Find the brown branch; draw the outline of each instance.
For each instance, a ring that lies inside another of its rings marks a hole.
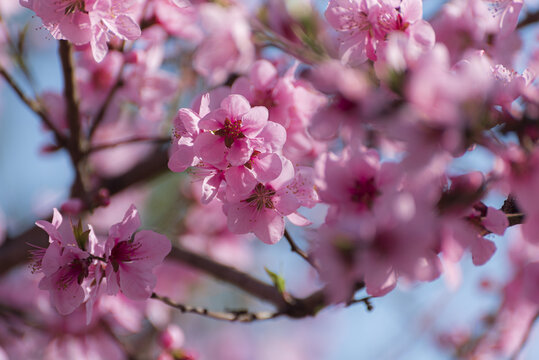
[[[102,179],[96,188],[107,188],[111,196],[118,193],[127,188],[138,183],[146,181],[166,171],[168,158],[167,152],[166,148],[160,148],[155,151],[146,158],[142,160],[122,175],[115,177]],[[12,238],[8,238],[0,248],[0,275],[14,267],[28,261],[29,257],[29,252],[32,248],[31,244],[43,247],[48,247],[48,238],[46,232],[34,226],[21,234]],[[52,219],[52,215],[47,218]]]
[[[99,144],[94,146],[87,150],[86,154],[88,154],[108,149],[113,148],[117,146],[136,143],[147,142],[151,142],[159,144],[163,144],[171,141],[171,138],[159,137],[136,136],[129,138],[120,140],[109,143]]]
[[[522,338],[518,348],[516,349],[510,359],[511,360],[517,360],[528,340],[532,330],[535,322],[539,319],[539,311],[531,320]]]
[[[211,259],[188,250],[181,247],[174,247],[168,257],[202,271],[218,279],[234,285],[240,289],[262,300],[272,303],[278,308],[286,308],[288,305],[280,292],[276,288],[234,268],[217,262]]]
[[[0,65],[0,74],[6,81],[9,85],[15,92],[24,104],[32,111],[37,115],[38,115],[43,122],[54,134],[56,142],[60,146],[67,146],[67,139],[56,127],[52,122],[47,113],[41,104],[37,101],[26,96],[22,90],[15,81],[4,68]]]
[[[528,13],[527,13],[525,18],[517,24],[517,29],[520,29],[527,26],[537,22],[539,22],[539,11],[534,12]]]
[[[205,308],[186,305],[172,302],[169,298],[161,296],[153,292],[151,298],[159,300],[166,304],[179,310],[183,313],[190,313],[215,319],[232,322],[250,322],[273,319],[284,314],[278,312],[249,312],[245,310],[235,310],[223,312],[212,311]]]
[[[79,152],[80,148],[80,140],[81,124],[79,108],[79,98],[75,76],[75,68],[72,44],[65,40],[60,40],[59,45],[59,51],[63,73],[64,83],[64,97],[66,100],[66,111],[70,132],[70,152]]]
[[[96,116],[90,128],[88,138],[91,140],[96,131],[103,120],[107,110],[113,99],[117,91],[124,85],[123,80],[123,74],[125,67],[125,63],[123,63],[120,69],[116,80],[114,84],[107,95]]]
[[[284,236],[290,245],[291,251],[296,253],[312,266],[314,269],[318,270],[318,268],[313,259],[311,259],[307,253],[300,248],[299,247],[295,242],[287,230],[288,229],[285,229],[284,234]]]

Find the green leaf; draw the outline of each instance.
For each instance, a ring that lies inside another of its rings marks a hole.
[[[77,244],[82,250],[86,250],[86,247],[89,240],[89,236],[90,230],[83,231],[83,227],[80,218],[76,226],[72,226],[73,231]]]
[[[271,279],[273,283],[280,293],[283,294],[285,291],[285,279],[281,276],[275,273],[268,269],[269,268],[264,267],[265,270]]]

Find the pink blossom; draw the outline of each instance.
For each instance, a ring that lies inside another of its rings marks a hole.
[[[243,12],[237,7],[233,6],[226,8],[216,4],[207,3],[200,6],[199,11],[204,29],[206,34],[197,49],[193,61],[193,65],[196,71],[206,77],[210,85],[216,85],[224,82],[229,74],[234,72],[238,73],[242,73],[246,71],[254,60],[254,47],[250,38],[250,28]]]
[[[169,169],[175,172],[182,172],[189,167],[198,163],[198,159],[195,155],[194,148],[194,142],[200,132],[198,125],[200,119],[210,112],[210,94],[206,93],[201,97],[199,109],[196,112],[188,108],[180,108],[174,120],[174,139],[168,164]]]
[[[154,2],[155,9],[154,10],[156,18],[159,23],[166,31],[172,35],[197,43],[201,41],[203,37],[203,31],[197,23],[198,17],[198,12],[196,7],[190,5],[186,2],[175,0],[159,0]]]
[[[113,225],[109,231],[109,236],[105,244],[105,256],[107,263],[105,274],[107,281],[107,293],[114,296],[119,290],[129,298],[135,300],[142,300],[148,298],[151,294],[156,282],[156,278],[152,273],[153,268],[162,262],[171,249],[170,241],[164,236],[148,230],[136,231],[140,226],[140,221],[137,209],[132,205],[126,213],[122,222]]]
[[[257,184],[254,189],[247,197],[235,202],[228,202],[224,204],[223,209],[228,218],[228,227],[234,233],[242,234],[252,232],[262,241],[268,244],[274,244],[280,240],[284,233],[284,216],[293,214],[302,204],[301,200],[294,195],[305,188],[310,188],[312,192],[313,187],[306,183],[295,181],[295,173],[293,165],[289,160],[283,159],[282,171],[278,178],[265,184],[261,183]]]
[[[203,161],[216,167],[224,169],[229,164],[236,166],[243,165],[249,161],[255,149],[262,152],[274,152],[280,150],[286,136],[285,130],[278,124],[272,122],[268,124],[268,111],[265,107],[259,106],[251,107],[249,103],[243,96],[233,94],[222,100],[220,108],[207,114],[199,123],[200,128],[208,131],[198,135],[193,148]]]
[[[38,248],[35,252],[34,265],[34,271],[41,270],[45,275],[40,282],[39,288],[50,292],[51,302],[61,314],[65,315],[74,311],[85,299],[85,291],[83,287],[83,281],[88,280],[89,270],[92,260],[89,254],[85,251],[85,247],[89,245],[93,247],[98,242],[91,227],[86,233],[88,243],[82,243],[83,235],[79,234],[77,240],[72,225],[68,222],[64,221],[60,213],[55,208],[52,223],[45,221],[39,221],[35,223],[49,234],[49,247],[41,252]]]
[[[132,17],[131,12],[133,1],[103,0],[69,0],[65,1],[47,0],[20,0],[21,5],[34,11],[43,21],[44,26],[50,31],[54,38],[68,40],[77,45],[90,43],[94,59],[99,62],[104,58],[108,50],[107,42],[113,36],[126,40],[135,40],[140,36],[141,30]]]
[[[344,64],[359,65],[368,59],[376,61],[377,57],[376,52],[379,45],[384,41],[387,34],[394,31],[401,31],[412,34],[412,38],[416,38],[423,42],[430,42],[431,47],[435,38],[431,37],[432,30],[429,24],[422,20],[422,4],[420,0],[382,0],[378,1],[358,0],[331,0],[325,14],[326,18],[332,27],[342,36],[339,51],[341,60]],[[431,33],[423,36],[422,32]]]
[[[371,209],[379,196],[387,189],[396,189],[402,176],[398,171],[395,163],[388,163],[380,164],[378,153],[374,150],[369,150],[352,146],[344,149],[340,157],[332,153],[325,154],[317,163],[317,182],[318,192],[322,201],[330,205],[327,220],[331,221],[345,214],[362,212]]]
[[[183,332],[179,326],[173,324],[169,324],[166,329],[162,332],[159,340],[161,345],[164,349],[169,350],[180,349],[183,345],[185,341],[185,337]]]
[[[469,49],[486,50],[498,63],[510,64],[521,44],[520,37],[513,32],[522,4],[521,0],[514,1],[508,0],[455,0],[446,3],[432,23],[437,36],[437,42],[443,43],[448,48],[452,64],[458,62]]]
[[[526,153],[514,144],[511,144],[505,148],[499,150],[499,158],[496,163],[495,170],[496,174],[500,177],[499,185],[504,192],[512,193],[516,199],[517,206],[526,215],[522,228],[524,236],[530,242],[535,244],[539,243],[539,204],[534,197],[529,194],[535,194],[539,189],[539,148],[536,147],[531,153]]]

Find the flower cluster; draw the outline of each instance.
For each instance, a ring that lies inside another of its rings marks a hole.
[[[134,19],[134,11],[135,1],[100,0],[20,0],[21,5],[35,12],[43,21],[44,25],[56,39],[70,41],[77,45],[90,44],[94,59],[98,62],[102,61],[108,50],[107,42],[112,36],[124,40],[136,40],[141,34],[140,28]]]
[[[34,258],[33,271],[45,274],[38,286],[50,292],[51,302],[61,315],[71,313],[86,301],[89,322],[94,301],[102,287],[109,296],[120,292],[130,299],[141,300],[149,298],[156,283],[156,279],[152,272],[153,268],[161,263],[171,249],[170,241],[164,236],[148,230],[138,231],[140,221],[137,209],[132,205],[126,213],[123,220],[111,227],[107,240],[100,241],[89,224],[88,230],[84,230],[81,221],[76,226],[65,220],[55,208],[52,222],[40,221],[35,223],[49,234],[49,246],[45,248],[38,248],[33,251]]]
[[[301,169],[295,169],[290,161],[281,155],[287,132],[282,125],[274,121],[269,121],[269,110],[263,106],[252,106],[244,96],[237,94],[224,95],[229,91],[223,89],[220,93],[206,94],[201,97],[198,112],[184,108],[180,109],[175,119],[175,140],[168,168],[179,173],[190,167],[195,175],[203,180],[203,202],[208,202],[216,197],[225,204],[223,208],[228,218],[228,226],[231,231],[238,234],[252,232],[265,242],[271,244],[280,240],[284,233],[284,217],[303,218],[295,211],[302,205],[314,206],[314,202],[308,199],[309,195],[315,197],[313,184],[308,182]],[[224,96],[218,106],[213,102]]]

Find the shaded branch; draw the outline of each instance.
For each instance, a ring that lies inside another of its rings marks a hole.
[[[523,20],[518,23],[517,28],[518,29],[520,29],[534,23],[539,22],[539,11],[535,11],[537,12],[528,12]]]
[[[137,136],[129,138],[120,140],[109,143],[99,144],[94,146],[87,150],[85,154],[88,155],[88,154],[108,149],[113,148],[117,146],[136,143],[146,142],[150,142],[159,144],[163,144],[171,141],[171,138],[159,137]]]
[[[212,311],[205,308],[186,305],[172,302],[169,298],[161,296],[153,292],[151,298],[159,300],[166,304],[179,310],[183,313],[190,313],[215,319],[220,320],[234,322],[250,322],[273,319],[284,314],[277,312],[274,313],[270,312],[249,312],[246,310],[236,310],[221,312]]]
[[[190,251],[181,247],[174,247],[168,257],[169,259],[173,259],[189,266],[195,269],[200,270],[218,279],[231,284],[248,293],[260,299],[273,304],[278,308],[286,308],[289,304],[285,300],[280,292],[272,285],[263,282],[253,277],[234,268],[217,262],[207,257]]]
[[[56,127],[52,122],[49,117],[42,105],[37,101],[26,96],[22,90],[15,81],[1,65],[0,68],[0,74],[6,81],[9,85],[15,92],[24,104],[32,111],[37,115],[38,115],[43,122],[53,133],[56,141],[59,146],[65,147],[67,144],[67,139]]]
[[[81,124],[79,108],[79,97],[76,84],[75,73],[75,68],[72,44],[65,40],[59,40],[59,53],[62,67],[64,82],[64,97],[66,100],[66,111],[70,132],[70,152],[74,152],[78,153],[80,148],[80,138]]]
[[[284,234],[284,236],[290,245],[291,251],[296,253],[306,261],[314,268],[318,271],[318,268],[313,259],[311,259],[307,253],[300,248],[299,247],[295,242],[287,230],[288,229],[285,229]]]
[[[90,128],[88,138],[91,140],[97,129],[103,120],[107,110],[114,97],[116,93],[123,85],[123,81],[122,79],[125,66],[125,63],[123,63],[120,69],[116,80],[114,84],[107,95],[96,116]]]
[[[524,334],[518,347],[514,352],[510,359],[511,360],[517,360],[528,340],[535,323],[539,317],[539,311],[533,318],[530,322]]]
[[[96,188],[107,188],[111,196],[118,193],[131,186],[148,180],[166,171],[168,158],[167,152],[166,148],[161,148],[156,150],[147,157],[136,164],[129,170],[120,176],[102,179]],[[18,236],[11,238],[8,237],[0,248],[0,274],[4,273],[16,266],[28,261],[29,257],[29,252],[32,248],[30,244],[42,247],[48,247],[48,235],[42,230],[34,226]],[[51,220],[52,214],[47,220]]]

